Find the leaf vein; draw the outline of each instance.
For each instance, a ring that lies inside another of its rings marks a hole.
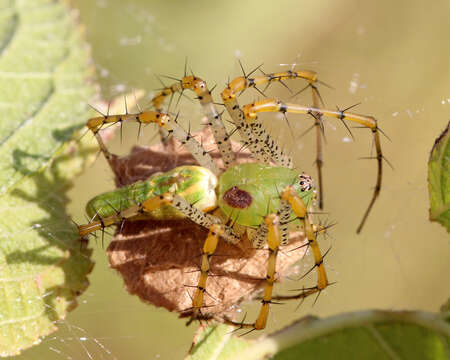
[[[371,324],[365,326],[378,344],[379,344],[381,348],[386,354],[390,359],[395,360],[401,360],[401,359],[389,343],[384,339],[379,331]]]

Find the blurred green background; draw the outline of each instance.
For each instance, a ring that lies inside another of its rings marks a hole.
[[[394,1],[363,2],[354,0],[334,1],[165,1],[73,0],[73,6],[79,10],[81,23],[85,25],[104,98],[109,99],[133,89],[145,89],[148,93],[161,86],[153,74],[182,76],[185,57],[196,74],[208,81],[209,86],[217,84],[216,99],[228,78],[240,75],[238,57],[249,70],[264,62],[265,72],[277,72],[291,67],[281,65],[297,63],[300,68],[316,70],[322,80],[333,86],[334,91],[321,86],[321,93],[328,107],[346,107],[362,101],[355,111],[375,116],[392,141],[382,139],[384,153],[395,169],[385,166],[382,192],[361,235],[355,235],[356,227],[369,201],[375,181],[376,163],[367,160],[357,161],[358,157],[368,156],[371,149],[369,131],[354,129],[356,141],[352,142],[341,124],[331,119],[325,126],[327,142],[324,149],[325,205],[329,220],[338,223],[330,232],[331,237],[322,241],[322,249],[333,248],[325,261],[330,280],[338,283],[324,292],[313,307],[311,298],[296,311],[296,303],[273,307],[267,331],[277,329],[306,314],[323,316],[369,308],[437,310],[449,297],[448,276],[450,270],[448,233],[439,224],[428,222],[427,161],[431,146],[450,118],[450,46],[449,1]],[[22,354],[21,359],[178,359],[183,357],[190,345],[196,325],[187,326],[175,314],[141,303],[137,297],[128,295],[119,276],[108,268],[105,252],[100,243],[93,243],[96,267],[90,277],[91,285],[79,300],[79,307],[62,322],[58,332],[43,340],[42,344]],[[296,138],[294,142],[286,124],[275,116],[265,116],[263,121],[271,131],[293,154],[297,165],[314,176],[314,135],[298,137],[312,123],[308,117],[289,116]],[[114,188],[113,177],[101,156],[85,175],[75,180],[70,211],[76,221],[84,222],[84,204],[95,194]],[[200,105],[183,99],[179,107],[186,124],[198,125],[202,116]],[[123,145],[118,138],[110,145],[115,153],[126,154],[135,142],[137,128],[131,125],[125,129]],[[277,83],[269,89],[268,95],[288,99],[289,94]],[[314,275],[304,283],[281,285],[279,292],[312,284]],[[151,143],[155,129],[148,127],[139,144],[146,145]],[[240,104],[259,98],[259,93],[247,91]],[[306,92],[295,100],[300,103],[310,104],[310,96]],[[299,90],[304,83],[289,82],[293,90]],[[312,264],[309,258],[299,269],[299,274]],[[252,315],[256,305],[249,308]]]

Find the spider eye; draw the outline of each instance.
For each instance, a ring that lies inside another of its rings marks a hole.
[[[303,173],[301,174],[300,174],[298,178],[299,178],[300,189],[302,192],[305,191],[311,190],[313,187],[313,183],[312,178],[308,175]]]

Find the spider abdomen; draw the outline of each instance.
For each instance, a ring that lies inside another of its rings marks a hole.
[[[181,166],[164,173],[158,173],[153,175],[144,181],[139,181],[127,186],[108,192],[99,195],[90,200],[86,207],[87,215],[91,218],[98,217],[103,218],[114,215],[123,210],[140,204],[152,197],[171,191],[181,196],[196,207],[201,210],[215,207],[217,202],[215,189],[217,185],[217,178],[211,171],[206,168],[198,166]],[[184,218],[184,215],[173,207],[169,206],[161,206],[163,207],[145,213],[145,217],[157,220],[164,220]]]

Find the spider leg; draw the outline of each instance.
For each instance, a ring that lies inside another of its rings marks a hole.
[[[123,120],[122,115],[111,115],[107,114],[105,115],[91,118],[87,121],[86,125],[88,128],[94,135],[98,143],[100,149],[108,163],[114,173],[113,158],[116,156],[110,152],[107,148],[100,133],[100,129],[101,131],[105,125],[111,126],[118,123],[122,124]]]
[[[323,192],[324,194],[322,172],[323,162],[322,136],[324,136],[323,129],[322,113],[315,111],[317,112],[313,112],[314,121],[314,125],[316,130],[316,164],[318,176],[319,190],[319,208],[323,210]],[[313,102],[312,106],[315,108],[320,108],[320,96],[318,92],[316,87],[312,84],[312,94]]]
[[[269,307],[273,300],[279,300],[303,298],[315,293],[319,293],[329,285],[320,250],[316,237],[318,230],[313,226],[309,220],[306,206],[302,199],[296,192],[292,186],[287,186],[281,194],[280,205],[277,214],[271,214],[267,215],[252,239],[253,245],[261,247],[261,242],[260,238],[265,235],[269,250],[269,256],[267,268],[266,283],[260,312],[257,319],[254,323],[235,322],[225,317],[225,323],[242,328],[252,328],[258,330],[265,328],[270,308]],[[281,245],[288,243],[287,236],[285,241],[283,232],[287,232],[287,225],[292,210],[297,217],[302,222],[309,245],[311,247],[315,260],[314,268],[317,268],[318,278],[317,284],[315,287],[291,296],[272,296],[275,279],[277,254]]]
[[[266,241],[268,245],[269,255],[267,266],[266,281],[262,303],[258,317],[254,323],[236,322],[226,317],[224,319],[224,323],[235,326],[241,329],[244,328],[249,328],[258,330],[265,329],[270,309],[270,305],[272,301],[272,294],[275,281],[276,265],[277,257],[281,241],[280,216],[277,214],[270,214],[265,217],[264,221],[259,228],[265,228],[266,237]]]
[[[382,181],[382,163],[383,157],[380,140],[380,132],[375,118],[368,116],[347,112],[344,110],[330,110],[304,106],[296,104],[287,103],[274,99],[264,99],[244,106],[243,111],[246,121],[250,123],[256,120],[259,112],[285,112],[311,115],[317,120],[317,113],[321,116],[335,118],[342,121],[346,120],[358,123],[371,130],[373,135],[376,152],[377,168],[377,176],[375,188],[370,202],[357,229],[357,233],[360,233],[374,204],[380,193]]]
[[[275,82],[279,82],[286,87],[288,86],[282,81],[290,79],[302,79],[307,81],[309,86],[313,89],[313,100],[315,93],[320,100],[320,96],[314,84],[318,82],[317,75],[314,71],[304,70],[295,71],[291,70],[269,74],[264,73],[259,66],[248,74],[243,71],[244,76],[238,77],[228,83],[227,87],[221,94],[225,106],[240,133],[241,137],[257,160],[268,164],[271,160],[280,165],[292,168],[293,164],[289,156],[285,154],[272,138],[265,130],[260,122],[256,121],[251,123],[245,122],[245,117],[237,101],[237,96],[248,88],[254,88],[261,93],[257,86],[267,84],[266,88],[271,84]],[[263,74],[255,77],[249,77],[253,72],[259,69]]]
[[[98,230],[102,230],[107,227],[112,225],[119,224],[125,220],[140,215],[151,212],[163,206],[173,206],[188,218],[199,225],[209,229],[220,221],[213,216],[205,213],[190,203],[181,196],[176,193],[176,189],[150,198],[141,203],[122,210],[117,210],[112,216],[102,217],[97,213],[88,224],[81,225],[77,225],[79,234],[82,237],[90,234]],[[221,236],[227,241],[234,244],[240,241],[239,236],[228,226],[222,225],[222,229]]]
[[[325,227],[312,225],[310,221],[306,206],[302,199],[297,193],[293,187],[289,186],[284,189],[281,196],[282,200],[289,204],[289,208],[293,210],[297,217],[303,224],[306,236],[308,240],[308,245],[311,249],[314,257],[315,263],[314,265],[308,273],[314,269],[316,269],[318,276],[317,284],[313,287],[303,289],[301,292],[293,295],[283,296],[271,296],[270,301],[277,300],[289,300],[300,299],[302,300],[311,295],[316,294],[320,294],[327,286],[331,285],[328,281],[326,272],[323,264],[323,260],[326,254],[322,255],[317,240],[317,234],[325,231]],[[267,300],[265,292],[263,300]]]
[[[286,200],[280,199],[280,205],[277,214],[280,219],[279,223],[281,240],[280,238],[281,245],[287,245],[289,241],[289,231],[288,233],[289,220],[291,216],[291,208],[289,204]],[[261,248],[265,245],[267,240],[268,228],[265,222],[262,222],[254,233],[251,238],[252,246],[257,249]]]
[[[165,151],[170,153],[176,156],[175,145],[175,139],[173,138],[168,138],[163,130],[164,129],[159,128],[159,134],[160,140],[163,146]],[[159,76],[155,75],[156,79],[161,83],[163,89],[167,89],[167,85],[163,82]],[[168,108],[169,110],[170,106],[172,99],[175,93],[173,92],[171,93],[170,94],[171,98],[170,99]],[[163,112],[163,110],[160,106],[159,108],[154,108],[158,111]],[[139,110],[141,112],[142,112],[140,108]]]
[[[201,319],[205,316],[201,313],[201,309],[204,308],[203,302],[206,289],[206,284],[210,268],[210,259],[217,247],[219,236],[228,242],[235,244],[239,242],[240,238],[231,227],[220,223],[220,220],[213,216],[205,213],[198,209],[188,202],[182,197],[176,194],[166,193],[162,195],[166,200],[166,204],[169,204],[177,209],[194,222],[201,226],[209,229],[209,233],[205,241],[202,252],[201,270],[199,279],[192,302],[193,302],[191,318],[188,323],[196,319]],[[154,202],[154,206],[158,206],[158,199],[151,199],[147,202]],[[149,208],[153,208],[151,205]]]
[[[283,200],[287,201],[297,217],[302,223],[308,242],[308,244],[312,251],[315,262],[313,269],[315,267],[318,275],[317,285],[313,288],[307,294],[303,293],[304,297],[316,292],[319,292],[326,288],[329,284],[323,262],[323,257],[320,250],[317,239],[317,235],[318,231],[316,227],[310,223],[306,205],[292,186],[289,186],[284,189],[281,196]],[[277,299],[288,299],[291,297],[277,297]],[[296,295],[292,298],[297,298]]]
[[[210,155],[198,141],[177,122],[178,114],[174,119],[166,114],[150,112],[141,113],[137,121],[144,123],[152,122],[157,124],[164,133],[166,137],[174,137],[189,151],[199,164],[199,165],[207,168],[212,171],[215,175],[219,175],[220,171]]]
[[[171,154],[175,159],[177,156],[176,151],[176,147],[175,138],[173,137],[168,137],[166,132],[161,128],[159,128],[158,131],[159,136],[161,144],[162,144],[165,152]],[[175,164],[176,160],[174,160]]]
[[[211,128],[217,145],[225,166],[227,168],[235,163],[235,154],[232,149],[230,140],[221,118],[221,114],[217,111],[209,89],[205,81],[193,75],[185,75],[183,78],[179,80],[171,86],[166,87],[156,94],[152,100],[153,106],[158,110],[162,111],[162,105],[167,96],[177,93],[183,94],[184,90],[191,90],[195,93],[203,108],[205,114],[208,120],[208,124]]]
[[[209,169],[216,175],[220,172],[217,166],[209,154],[197,140],[189,133],[184,130],[177,122],[178,116],[173,118],[167,114],[157,111],[144,111],[137,113],[128,113],[120,115],[106,115],[89,119],[87,123],[88,128],[94,133],[100,148],[111,168],[114,171],[113,161],[114,155],[109,152],[103,141],[99,132],[105,124],[111,124],[129,122],[137,122],[140,126],[151,123],[154,123],[158,125],[165,138],[171,138],[172,135],[184,145],[197,161],[200,165]]]
[[[121,224],[126,220],[134,217],[144,212],[142,204],[119,210],[114,214],[110,216],[102,217],[98,212],[90,222],[86,224],[77,225],[79,236],[82,237],[93,233],[99,230],[104,231],[105,228],[113,225],[117,225]]]
[[[88,235],[98,230],[103,230],[107,227],[114,225],[120,224],[125,220],[147,213],[151,212],[165,205],[172,205],[174,195],[170,192],[168,192],[163,194],[152,197],[141,203],[122,210],[115,210],[114,214],[109,216],[103,217],[97,212],[96,214],[88,224],[78,225],[78,232],[81,237]]]
[[[174,207],[191,220],[201,226],[210,230],[204,244],[202,253],[201,270],[199,279],[193,299],[192,313],[189,323],[196,319],[204,318],[204,314],[201,314],[201,309],[205,307],[203,304],[204,296],[206,289],[206,284],[209,273],[210,265],[210,259],[217,247],[219,236],[228,242],[235,244],[239,242],[240,238],[231,227],[223,224],[215,217],[205,213],[192,205],[179,195],[167,192],[158,198],[152,198],[143,203],[145,210],[151,210],[159,206],[159,202],[164,198],[165,203]]]
[[[250,151],[257,160],[266,164],[270,164],[272,158],[276,159],[276,161],[284,166],[292,167],[292,161],[277,145],[270,135],[266,132],[261,123],[257,122],[250,124],[245,121],[245,117],[237,101],[237,95],[241,89],[244,90],[247,85],[247,77],[240,77],[233,80],[221,94],[225,106],[228,112],[240,134],[241,138],[245,145],[247,145]],[[266,149],[268,146],[271,150],[269,155]]]
[[[217,224],[214,224],[209,227],[209,232],[207,237],[204,243],[202,251],[202,257],[200,271],[200,276],[197,284],[195,293],[193,298],[193,302],[191,320],[199,318],[200,312],[203,306],[204,295],[206,291],[206,284],[210,269],[210,258],[214,253],[217,247],[220,235],[223,233],[223,229],[221,225]]]

